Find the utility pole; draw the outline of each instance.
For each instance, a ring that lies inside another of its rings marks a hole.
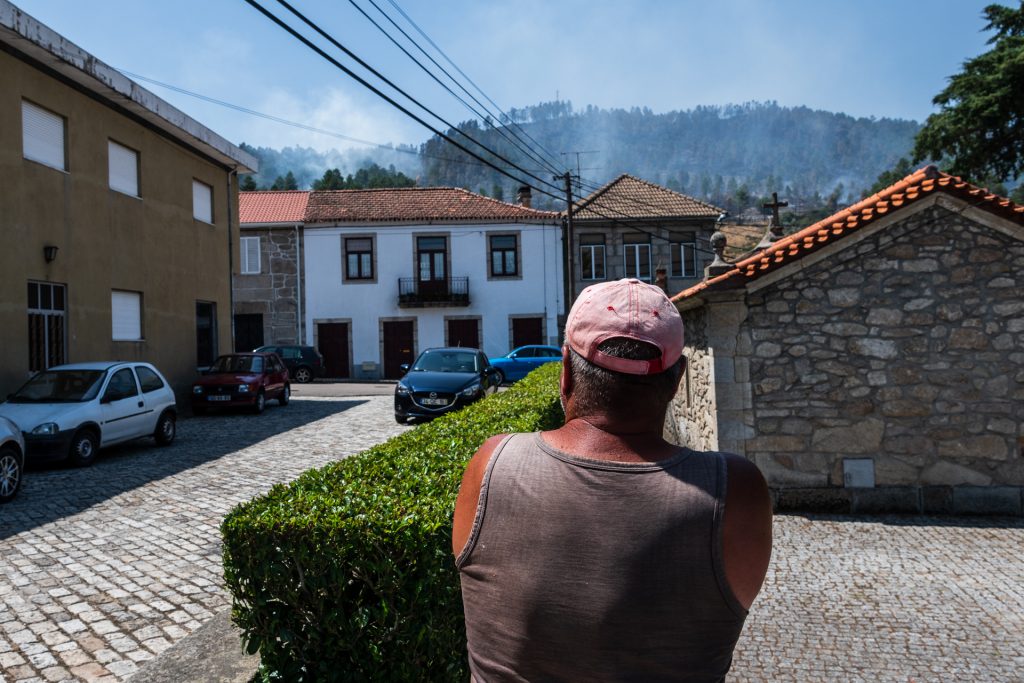
[[[563,180],[566,194],[567,209],[563,230],[565,249],[564,263],[565,267],[565,286],[566,316],[575,298],[575,284],[574,249],[573,245],[574,233],[572,183],[573,177],[570,171],[566,171],[562,176],[555,176],[554,180]]]

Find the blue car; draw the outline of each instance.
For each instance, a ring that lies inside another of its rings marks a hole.
[[[503,357],[489,359],[490,364],[500,373],[500,382],[511,382],[521,379],[531,371],[546,363],[561,361],[562,351],[560,347],[541,345],[527,345],[515,349]]]

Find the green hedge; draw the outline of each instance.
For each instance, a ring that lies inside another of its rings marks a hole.
[[[560,364],[547,364],[508,390],[423,425],[357,455],[305,473],[289,485],[275,485],[269,492],[233,509],[221,526],[226,584],[233,596],[233,620],[241,628],[250,652],[260,651],[265,680],[277,681],[382,680],[407,681],[451,681],[467,679],[464,624],[458,578],[451,549],[451,519],[463,468],[480,444],[492,434],[554,428],[563,422],[556,384]]]

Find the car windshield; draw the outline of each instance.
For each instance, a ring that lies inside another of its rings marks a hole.
[[[417,360],[412,369],[416,371],[451,372],[461,372],[472,373],[480,371],[478,357],[476,353],[468,351],[425,351]]]
[[[261,373],[263,370],[263,358],[259,356],[243,356],[220,356],[209,370],[210,373]]]
[[[104,370],[47,370],[36,374],[8,400],[12,403],[50,403],[83,402],[93,399],[98,392],[105,374]]]

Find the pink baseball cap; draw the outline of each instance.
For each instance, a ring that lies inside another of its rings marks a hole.
[[[675,306],[660,288],[634,279],[624,279],[592,285],[583,290],[572,307],[565,330],[566,343],[586,360],[608,370],[637,375],[657,374],[673,366],[682,355],[684,328],[681,318]],[[608,355],[598,350],[600,343],[613,338],[628,338],[652,344],[661,351],[660,357],[649,360],[626,359]]]

